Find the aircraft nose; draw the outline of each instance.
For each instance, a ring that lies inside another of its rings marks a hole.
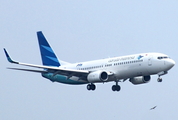
[[[167,64],[169,68],[171,68],[175,65],[175,61],[171,59],[170,58],[168,62],[167,60]]]

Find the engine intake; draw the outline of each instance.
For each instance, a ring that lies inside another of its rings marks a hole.
[[[130,79],[129,81],[135,85],[139,84],[148,83],[150,81],[151,77],[149,76],[141,76],[137,77],[131,78]]]
[[[96,72],[91,72],[89,75],[88,73],[87,80],[92,83],[95,82],[99,82],[103,81],[104,82],[108,80],[108,75],[106,71],[94,71]]]

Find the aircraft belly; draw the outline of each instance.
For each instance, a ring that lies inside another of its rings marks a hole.
[[[149,74],[148,71],[144,68],[146,67],[140,64],[141,65],[136,64],[138,65],[127,66],[121,67],[121,68],[117,70],[116,75],[117,79],[124,79],[133,77],[140,76],[148,75]]]

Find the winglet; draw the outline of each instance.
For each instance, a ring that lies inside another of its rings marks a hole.
[[[5,48],[4,47],[4,51],[7,59],[10,63],[14,63],[18,64],[18,62],[12,60],[7,52]]]

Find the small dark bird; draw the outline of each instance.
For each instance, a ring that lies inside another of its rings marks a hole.
[[[152,110],[156,108],[158,106],[155,106],[151,108],[149,109]]]

